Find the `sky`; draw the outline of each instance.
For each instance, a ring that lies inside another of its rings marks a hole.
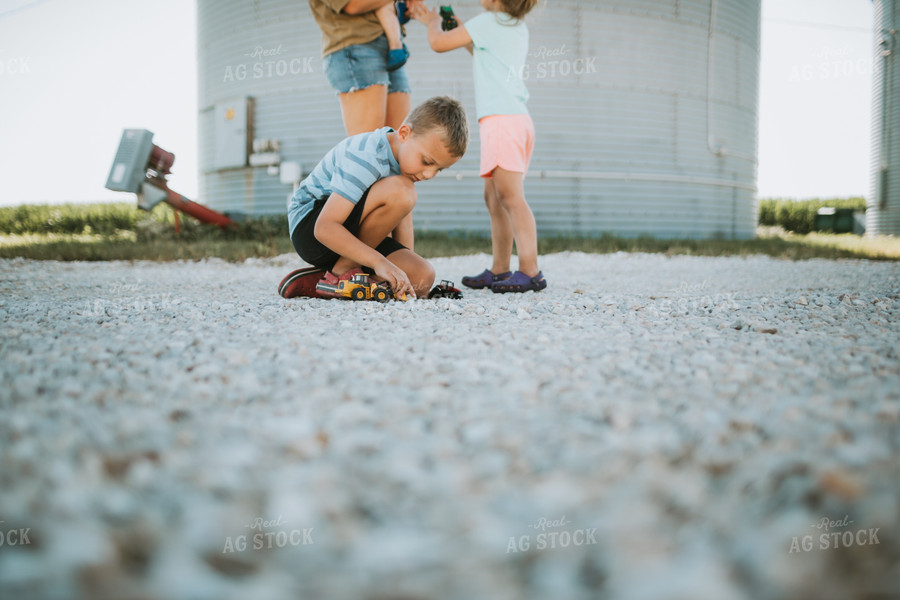
[[[169,187],[192,199],[197,199],[197,118],[196,15],[194,0],[0,0],[0,176],[4,185],[0,205],[126,200],[128,195],[103,188],[124,128],[148,129],[154,133],[154,143],[176,154]],[[871,0],[763,0],[760,76],[758,196],[796,198],[863,196],[869,195],[873,41],[873,9]]]

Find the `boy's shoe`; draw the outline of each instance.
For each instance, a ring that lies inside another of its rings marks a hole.
[[[486,287],[490,287],[493,283],[503,280],[511,276],[511,272],[496,274],[487,269],[480,274],[475,276],[464,276],[462,279],[462,284],[473,289],[482,289]]]
[[[403,0],[399,0],[396,5],[397,12],[400,25],[404,25],[410,21],[410,17],[407,13],[407,3]]]
[[[410,55],[406,44],[404,43],[402,48],[389,50],[388,61],[387,60],[386,70],[390,72],[394,71],[405,65]]]
[[[316,284],[322,277],[324,270],[314,267],[308,267],[293,271],[284,278],[280,283],[278,287],[278,292],[283,298],[304,297],[319,297],[316,291]]]
[[[490,286],[493,293],[519,293],[529,291],[539,291],[547,287],[547,282],[540,271],[535,277],[530,277],[520,271],[517,271],[505,280],[495,282]]]
[[[336,291],[341,281],[350,280],[353,276],[365,272],[360,268],[354,268],[339,276],[334,275],[331,271],[326,271],[319,277],[318,281],[315,285],[315,290],[319,297],[330,298],[343,298],[343,296]]]

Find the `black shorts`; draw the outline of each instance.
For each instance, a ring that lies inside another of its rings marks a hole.
[[[314,234],[315,224],[326,202],[324,199],[315,202],[313,210],[301,220],[290,236],[295,249],[300,257],[309,264],[322,269],[331,270],[339,259],[339,255],[317,240]],[[368,190],[357,203],[352,211],[343,224],[354,236],[358,237],[361,218],[367,197]],[[407,247],[390,237],[387,237],[374,249],[384,256],[388,256],[392,253]],[[371,268],[365,268],[371,274]]]

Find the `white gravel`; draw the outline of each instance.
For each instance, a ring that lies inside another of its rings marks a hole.
[[[549,287],[539,294],[503,295],[466,290],[464,299],[386,304],[279,298],[275,285],[300,263],[292,256],[230,264],[217,260],[168,264],[0,261],[0,598],[282,599],[289,598],[454,599],[591,598],[684,600],[898,598],[900,574],[900,264],[859,261],[783,261],[762,257],[708,258],[564,253],[541,257]],[[460,279],[489,265],[489,256],[436,259],[437,278]]]

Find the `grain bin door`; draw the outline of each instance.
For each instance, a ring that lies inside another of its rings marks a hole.
[[[251,136],[249,115],[251,99],[247,97],[237,97],[215,104],[215,149],[213,165],[213,170],[219,170],[246,167]]]

